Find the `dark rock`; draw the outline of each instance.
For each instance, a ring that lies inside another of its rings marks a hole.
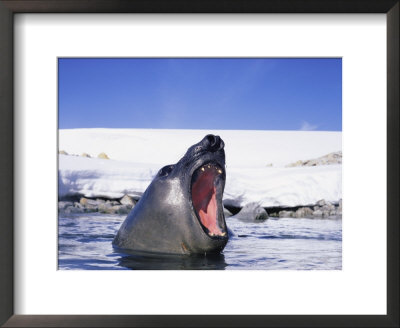
[[[321,217],[323,216],[323,212],[319,209],[318,209],[314,211],[313,214],[314,217]]]
[[[294,214],[294,217],[298,218],[311,217],[312,217],[313,213],[313,210],[308,207],[301,207],[303,208],[299,208]]]
[[[225,217],[231,217],[233,215],[229,210],[224,207],[224,213]]]
[[[99,212],[104,213],[109,213],[110,209],[112,208],[112,204],[109,202],[106,202],[99,204],[98,209]]]
[[[58,202],[58,207],[59,211],[63,211],[65,209],[70,206],[73,206],[73,203],[68,201],[62,201]]]
[[[329,212],[329,216],[337,216],[338,214],[336,209],[331,210]]]
[[[86,207],[87,205],[98,206],[99,203],[95,200],[91,199],[88,199],[84,197],[83,196],[80,200],[80,204]]]
[[[113,206],[113,207],[116,211],[117,214],[129,214],[131,210],[131,206],[127,205],[115,205],[117,206]]]
[[[90,206],[88,206],[84,208],[84,212],[88,213],[97,212],[98,212],[98,207],[89,205]]]
[[[330,211],[335,210],[335,206],[329,203],[328,203],[323,206],[322,207],[322,211]]]
[[[77,208],[79,208],[83,210],[84,208],[85,207],[81,204],[77,202],[74,202],[73,206]]]
[[[101,211],[102,213],[113,214],[129,214],[130,210],[131,210],[129,206],[125,205],[117,205],[111,206],[111,204],[109,204],[104,207],[103,207]]]
[[[253,202],[255,203],[250,203],[246,205],[241,209],[239,213],[231,217],[231,218],[235,218],[246,221],[263,221],[267,219],[268,219],[268,214],[264,208],[259,205],[260,204]]]
[[[279,211],[279,217],[282,218],[288,218],[293,217],[293,213],[292,211],[282,210],[283,211]]]
[[[329,217],[330,213],[330,211],[328,210],[323,210],[322,213],[322,217],[326,218]]]
[[[135,204],[135,202],[133,198],[128,195],[124,195],[120,200],[120,203],[123,205],[128,205],[131,209]]]
[[[84,212],[83,209],[82,209],[78,207],[72,206],[68,206],[64,211],[65,214],[71,214],[82,213]]]

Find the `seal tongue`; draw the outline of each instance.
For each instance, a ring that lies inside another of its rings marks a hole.
[[[217,169],[215,167],[208,165],[210,166],[201,168],[201,172],[194,183],[192,185],[192,198],[193,204],[203,226],[206,227],[211,235],[221,235],[222,233],[217,224],[217,210],[216,189],[214,185],[214,180],[218,173]]]

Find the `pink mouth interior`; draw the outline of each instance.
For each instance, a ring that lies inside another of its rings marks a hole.
[[[201,172],[199,176],[192,186],[192,198],[193,204],[203,226],[207,228],[210,233],[214,235],[221,235],[222,233],[217,224],[217,210],[216,189],[214,185],[214,180],[217,174],[216,168],[210,167],[212,168],[206,168],[204,172]]]

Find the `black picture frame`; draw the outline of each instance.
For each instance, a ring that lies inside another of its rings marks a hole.
[[[136,327],[165,326],[184,327],[213,326],[241,327],[399,327],[399,179],[399,138],[399,8],[399,0],[229,0],[58,0],[0,0],[0,148],[2,153],[0,157],[0,297],[0,324],[6,327]],[[385,13],[387,17],[387,249],[387,315],[295,315],[291,316],[273,315],[238,316],[170,315],[151,316],[145,315],[14,315],[13,224],[13,210],[15,206],[23,206],[13,194],[14,175],[13,78],[13,18],[15,13]]]

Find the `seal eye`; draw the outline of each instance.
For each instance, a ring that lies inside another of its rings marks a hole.
[[[174,169],[174,165],[168,165],[166,166],[161,169],[160,170],[158,174],[158,175],[162,177],[167,176],[168,176],[169,173]]]

